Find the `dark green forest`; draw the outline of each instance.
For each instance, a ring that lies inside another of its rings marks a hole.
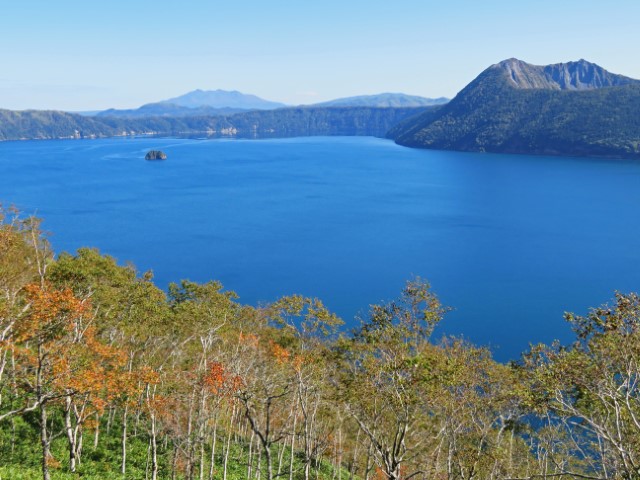
[[[380,107],[300,107],[246,112],[229,115],[170,117],[165,116],[137,118],[100,116],[90,117],[63,112],[30,110],[26,111],[0,110],[0,140],[17,140],[79,138],[94,138],[133,135],[192,135],[216,137],[229,136],[248,138],[332,135],[358,135],[384,137],[389,129],[401,121],[431,107],[384,108]]]
[[[465,88],[448,104],[405,121],[391,129],[387,136],[402,145],[423,148],[484,152],[634,158],[640,158],[640,85],[636,84],[581,90],[524,89],[515,87],[502,69],[489,68]]]
[[[182,280],[164,291],[154,285],[151,272],[139,272],[92,248],[54,255],[36,219],[5,208],[0,221],[0,477],[4,479],[321,479],[538,479],[542,478],[639,479],[640,470],[640,297],[618,292],[610,304],[592,309],[587,316],[565,315],[576,335],[572,344],[533,345],[517,362],[498,363],[487,349],[453,337],[434,338],[434,329],[447,318],[447,310],[425,280],[410,278],[396,300],[372,306],[355,328],[349,329],[317,299],[291,295],[262,306],[245,305],[216,281],[200,284]]]

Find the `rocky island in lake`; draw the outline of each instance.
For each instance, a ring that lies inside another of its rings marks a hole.
[[[159,150],[150,150],[145,156],[145,160],[165,160],[167,159],[167,155],[163,152]]]

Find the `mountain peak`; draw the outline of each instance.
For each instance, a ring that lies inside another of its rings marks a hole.
[[[469,84],[448,104],[409,119],[392,130],[389,135],[402,145],[439,149],[516,153],[640,158],[638,119],[640,108],[640,81],[611,73],[596,64],[583,60],[540,66],[532,65],[517,59],[511,58],[491,66]]]
[[[497,65],[501,66],[506,67],[519,64],[523,64],[527,63],[514,57],[510,57],[512,58],[506,59],[498,63]]]
[[[181,107],[196,108],[204,107],[223,108],[231,108],[264,110],[284,107],[285,105],[281,103],[268,101],[254,95],[244,94],[236,90],[228,91],[219,89],[215,90],[207,90],[197,89],[177,97],[162,101],[159,103],[177,105]]]
[[[504,73],[512,86],[522,89],[573,90],[585,90],[632,84],[640,81],[623,76],[611,73],[598,65],[583,59],[573,61],[542,66],[533,65],[515,58],[510,58],[492,66],[489,70],[498,69]]]

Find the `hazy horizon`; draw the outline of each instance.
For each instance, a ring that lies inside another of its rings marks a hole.
[[[486,67],[512,56],[537,65],[569,61],[584,58],[616,73],[640,79],[640,63],[630,63],[640,39],[640,32],[636,26],[640,3],[622,0],[613,9],[599,2],[569,0],[562,3],[542,0],[526,5],[503,0],[490,0],[480,3],[457,0],[446,2],[400,0],[393,4],[377,1],[352,0],[345,4],[332,0],[319,4],[292,4],[282,1],[263,3],[253,0],[238,5],[194,0],[188,7],[145,0],[118,1],[88,6],[77,0],[63,0],[53,3],[38,0],[4,5],[0,26],[4,67],[0,77],[0,108],[15,109],[101,110],[108,108],[134,108],[196,90],[236,90],[269,100],[294,105],[315,103],[351,96],[395,92],[434,98],[452,97]]]

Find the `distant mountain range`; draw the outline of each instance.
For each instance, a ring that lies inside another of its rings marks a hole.
[[[91,115],[89,111],[80,114],[52,111],[18,111],[0,110],[0,140],[74,138],[88,138],[133,135],[180,135],[258,137],[331,135],[363,135],[384,137],[389,129],[403,120],[429,108],[421,106],[426,99],[397,94],[341,99],[338,106],[331,105],[290,107],[235,91],[207,91],[197,90],[181,96],[155,103],[146,104],[137,109],[121,110],[110,109]]]
[[[595,64],[582,60],[539,67],[516,59],[509,59],[488,68],[446,104],[446,99],[427,99],[400,94],[385,94],[345,98],[312,106],[289,107],[238,92],[199,91],[127,111],[111,110],[90,116],[51,111],[20,111],[0,110],[0,140],[101,137],[138,134],[261,137],[329,135],[357,135],[386,136],[405,146],[423,148],[486,152],[640,158],[640,81],[610,72]]]
[[[136,109],[126,109],[122,110],[112,109],[99,112],[95,116],[128,117],[134,117],[139,118],[153,116],[176,117],[201,116],[214,116],[227,115],[252,110],[270,110],[287,106],[282,103],[265,100],[254,95],[246,94],[236,91],[214,90],[207,91],[196,90],[180,96],[159,102],[146,104]]]
[[[324,107],[326,106],[337,107],[417,107],[439,105],[449,102],[449,99],[442,97],[435,99],[408,95],[401,93],[381,93],[383,94],[358,96],[342,98],[330,101],[314,104],[315,107]]]
[[[387,135],[401,145],[423,148],[513,153],[640,158],[640,81],[611,73],[595,64],[582,60],[545,66],[535,66],[516,59],[509,59],[489,67],[448,103],[405,121],[393,128]]]
[[[155,116],[174,117],[221,116],[254,110],[270,110],[288,107],[285,104],[262,99],[254,95],[246,94],[236,91],[215,90],[211,91],[195,90],[184,95],[159,102],[146,104],[136,109],[110,109],[93,114],[99,117],[120,117],[139,118]],[[308,107],[389,107],[406,108],[438,105],[448,102],[446,98],[433,99],[397,93],[382,93],[384,94],[349,97],[312,105]]]

